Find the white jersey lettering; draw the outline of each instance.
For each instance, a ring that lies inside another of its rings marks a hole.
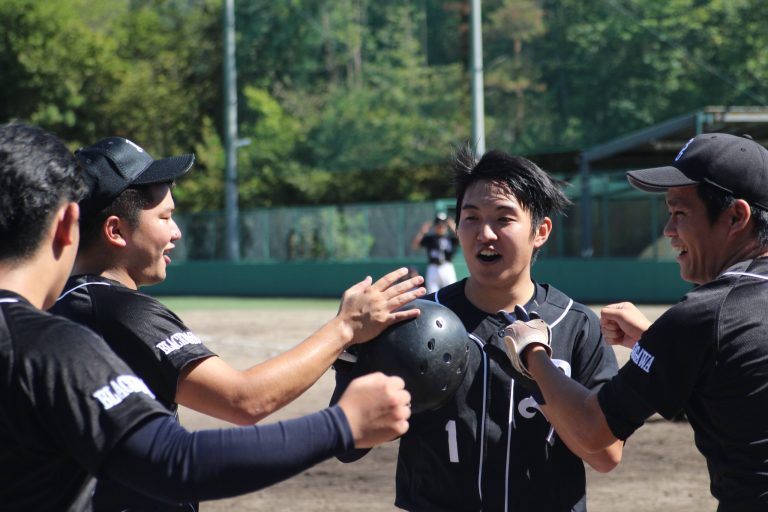
[[[120,404],[130,395],[134,393],[143,393],[155,399],[155,396],[142,379],[132,375],[121,375],[96,391],[91,395],[98,400],[106,411]]]
[[[187,345],[194,344],[202,344],[202,340],[190,331],[182,332],[176,333],[156,344],[156,348],[160,349],[166,355],[178,350]]]
[[[632,362],[638,366],[641,369],[647,373],[649,373],[652,365],[654,361],[655,357],[653,356],[639,345],[640,344],[636,343],[632,350],[630,357]]]

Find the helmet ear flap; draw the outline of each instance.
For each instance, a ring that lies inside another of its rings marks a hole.
[[[419,316],[391,326],[371,341],[355,346],[357,350],[357,360],[351,368],[352,374],[356,376],[378,371],[403,378],[406,389],[412,394],[411,407],[413,413],[439,408],[453,396],[464,378],[468,366],[469,337],[461,321],[453,311],[435,302],[422,299],[417,299],[399,309],[403,310],[417,308],[422,312]]]

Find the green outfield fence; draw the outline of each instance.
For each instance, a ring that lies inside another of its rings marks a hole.
[[[218,212],[178,215],[177,220],[184,234],[178,244],[167,281],[151,289],[159,295],[213,295],[299,297],[335,297],[366,275],[380,276],[398,266],[413,265],[424,271],[423,251],[410,249],[412,238],[424,221],[432,219],[437,211],[454,212],[454,202],[451,198],[437,201],[332,205],[328,206],[254,209],[240,212],[240,242],[242,261],[224,262],[224,215]],[[661,235],[666,213],[662,195],[642,194],[628,186],[623,173],[611,173],[594,177],[592,182],[593,258],[580,258],[580,228],[578,186],[565,187],[574,204],[566,215],[555,219],[553,234],[541,253],[533,271],[536,280],[552,283],[583,302],[603,302],[625,300],[648,303],[666,303],[678,300],[691,286],[679,278],[678,267],[669,251],[669,244]],[[467,275],[463,259],[460,254],[456,260],[459,277]]]
[[[340,297],[344,290],[367,275],[377,278],[403,264],[414,264],[423,272],[423,263],[419,260],[377,260],[338,262],[277,262],[269,263],[247,262],[199,261],[171,265],[165,282],[150,289],[152,294],[162,295],[232,296],[265,297]],[[580,302],[593,304],[628,300],[639,303],[664,304],[678,301],[691,286],[679,278],[678,265],[673,261],[660,261],[616,258],[569,259],[545,258],[534,264],[533,275],[538,282],[551,282]],[[457,273],[460,278],[468,275],[463,261],[457,261]]]

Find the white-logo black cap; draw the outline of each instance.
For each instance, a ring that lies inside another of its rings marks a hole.
[[[195,157],[192,153],[155,160],[142,148],[130,140],[119,137],[109,137],[76,151],[75,155],[84,171],[88,192],[80,204],[83,215],[95,214],[107,206],[126,189],[132,186],[146,185],[171,182],[188,171],[194,163]]]
[[[768,210],[768,150],[747,136],[739,136],[721,133],[708,133],[698,135],[689,141],[678,154],[674,162],[668,166],[626,172],[631,185],[641,190],[652,192],[663,192],[670,188],[696,185],[702,183],[708,183],[727,192],[737,198],[743,199],[753,206]]]

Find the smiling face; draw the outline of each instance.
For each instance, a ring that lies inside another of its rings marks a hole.
[[[175,207],[169,184],[152,185],[153,202],[146,208],[142,209],[139,215],[138,222],[135,226],[129,227],[124,235],[127,243],[126,248],[129,252],[127,256],[127,271],[137,286],[156,284],[166,279],[166,267],[171,261],[169,253],[175,246],[175,242],[181,238],[181,232],[172,217]]]
[[[521,206],[514,195],[489,181],[476,181],[468,187],[463,198],[457,232],[470,275],[467,286],[473,288],[510,290],[520,286],[531,287],[530,269],[533,253],[545,243],[551,229],[551,221],[547,217],[537,229],[532,229],[530,212]]]
[[[705,283],[715,279],[730,261],[728,250],[729,244],[727,238],[729,230],[728,216],[722,213],[714,223],[709,220],[705,204],[699,195],[695,186],[668,189],[666,193],[666,201],[669,213],[669,218],[664,229],[664,235],[670,239],[672,248],[678,252],[676,259],[680,266],[680,274],[684,280],[697,284]]]

